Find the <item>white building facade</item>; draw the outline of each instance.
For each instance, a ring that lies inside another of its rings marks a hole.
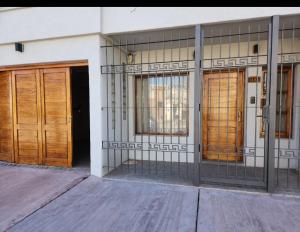
[[[259,187],[272,191],[277,188],[300,190],[300,9],[296,7],[228,8],[195,7],[191,8],[97,7],[76,8],[4,7],[0,9],[0,72],[10,72],[12,77],[16,73],[36,67],[40,69],[66,67],[71,68],[74,62],[88,67],[89,105],[89,146],[91,175],[102,177],[113,172],[127,174],[169,176],[188,179],[195,185],[202,183],[221,183]],[[16,129],[12,129],[13,162],[18,162],[16,152],[21,150]],[[41,132],[42,153],[47,152],[47,136]],[[25,49],[21,52],[16,51],[15,43],[21,43]],[[12,115],[18,110],[18,100],[13,100],[17,106],[12,109]],[[14,119],[12,124],[17,128],[19,119]]]

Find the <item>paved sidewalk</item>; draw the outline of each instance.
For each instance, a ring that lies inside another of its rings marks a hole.
[[[126,231],[135,232],[151,231],[172,232],[179,231],[188,232],[195,231],[196,227],[198,192],[198,188],[144,183],[110,180],[105,180],[95,177],[89,177],[69,191],[12,228],[10,231],[20,231],[25,232],[40,231],[38,232],[47,231],[63,232],[72,231],[99,232],[103,231],[108,232],[122,232]]]
[[[200,188],[199,210],[198,217],[198,231],[205,232],[287,232],[300,232],[300,197],[291,197],[275,194],[273,195],[265,193],[250,193],[238,191],[231,191],[219,189],[208,189]]]
[[[104,232],[166,232],[235,232],[300,232],[300,197],[290,197],[276,194],[256,193],[240,191],[188,186],[170,185],[120,180],[109,180],[91,176],[80,182],[81,177],[72,172],[58,170],[36,169],[29,171],[19,167],[13,171],[0,167],[0,177],[1,189],[4,183],[10,184],[9,188],[4,190],[5,194],[0,191],[0,225],[12,224],[15,219],[25,218],[13,226],[7,231],[26,232],[38,231],[43,232],[63,232],[67,231]],[[8,178],[17,182],[11,183]],[[20,212],[23,217],[18,217]],[[22,206],[28,207],[23,210]],[[52,202],[50,198],[55,198]],[[6,220],[7,216],[11,220]]]
[[[0,164],[0,231],[3,231],[20,221],[24,218],[43,206],[80,182],[87,176],[85,172],[66,170],[61,170],[49,168],[42,168],[8,165]]]

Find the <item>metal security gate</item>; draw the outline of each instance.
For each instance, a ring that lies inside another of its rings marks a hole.
[[[299,160],[300,122],[299,103],[296,92],[300,92],[298,66],[300,49],[298,24],[299,16],[280,18],[275,16],[265,19],[213,25],[200,25],[170,30],[114,35],[102,41],[101,52],[102,95],[103,151],[103,170],[109,177],[128,178],[145,178],[149,180],[198,185],[202,183],[225,184],[264,188],[271,191],[281,188],[299,191]]]
[[[104,125],[106,125],[106,135],[102,145],[105,152],[104,159],[104,169],[110,176],[127,177],[142,176],[149,179],[164,180],[171,180],[177,183],[192,184],[194,168],[194,143],[193,139],[194,129],[192,125],[194,109],[193,100],[193,95],[194,62],[194,27],[175,30],[137,34],[131,34],[123,36],[112,36],[110,40],[106,40],[102,48],[102,57],[105,57],[105,63],[101,68],[105,93],[103,105]]]
[[[270,94],[268,86],[265,90],[265,99],[261,97],[261,86],[262,76],[265,72],[266,80],[270,79],[270,48],[272,41],[272,25],[270,19],[265,20],[239,23],[235,23],[203,27],[200,33],[201,49],[202,58],[200,72],[201,93],[200,114],[201,119],[199,140],[201,144],[200,157],[200,182],[231,184],[258,187],[265,187],[267,180],[267,137],[265,132],[268,116],[262,100],[266,100]]]
[[[299,16],[290,16],[280,17],[278,29],[278,53],[277,80],[276,103],[276,116],[275,125],[276,129],[275,136],[276,137],[275,142],[274,163],[272,163],[274,168],[273,173],[273,188],[275,189],[287,191],[300,192],[300,99],[300,74],[300,17]]]

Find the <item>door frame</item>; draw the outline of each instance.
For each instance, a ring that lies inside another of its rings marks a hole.
[[[88,66],[88,60],[78,60],[76,61],[64,61],[52,62],[34,63],[22,64],[16,65],[12,65],[0,66],[0,71],[9,71],[24,70],[28,69],[53,68],[65,67],[82,66]]]
[[[215,74],[222,73],[220,74],[229,73],[235,73],[235,71],[238,75],[238,79],[241,76],[242,80],[242,87],[241,92],[237,95],[236,99],[241,98],[241,102],[242,106],[240,110],[241,110],[242,114],[241,127],[241,131],[239,137],[240,140],[241,138],[241,143],[237,149],[237,153],[239,152],[240,148],[244,146],[244,134],[245,114],[245,101],[248,99],[245,99],[245,89],[246,79],[245,75],[246,71],[245,68],[229,68],[231,69],[225,68],[221,69],[204,70],[203,73],[203,81],[202,88],[201,105],[205,106],[204,105],[204,98],[203,96],[205,92],[205,86],[204,81],[205,75],[210,74]],[[240,156],[242,157],[240,159],[231,161],[232,160],[224,160],[204,159],[203,148],[203,131],[205,124],[204,125],[203,114],[201,117],[202,120],[200,129],[202,134],[200,144],[202,144],[202,156],[200,160],[200,162],[215,162],[213,161],[222,162],[237,162],[241,163],[244,162],[244,156]],[[242,75],[239,75],[240,72]]]

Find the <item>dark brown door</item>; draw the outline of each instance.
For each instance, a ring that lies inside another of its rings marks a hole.
[[[11,80],[11,76],[10,72],[0,72],[0,160],[3,161],[13,162],[14,159],[13,154],[13,124],[12,103],[12,99]]]
[[[216,71],[218,72],[204,73],[204,80],[203,103],[203,113],[202,117],[203,121],[202,133],[203,155],[203,159],[213,160],[234,161],[243,159],[242,153],[239,152],[243,145],[243,137],[244,93],[244,71]]]
[[[72,122],[72,117],[70,85],[70,72],[69,68],[49,68],[49,69],[40,69],[41,83],[41,98],[42,120],[43,157],[43,163],[47,165],[60,166],[65,166],[69,167],[72,166],[72,132],[71,128]]]
[[[15,162],[19,163],[34,164],[41,164],[42,152],[41,122],[40,97],[40,81],[39,74],[38,70],[35,69],[31,70],[12,71],[13,100],[14,122],[14,136],[15,158]]]

